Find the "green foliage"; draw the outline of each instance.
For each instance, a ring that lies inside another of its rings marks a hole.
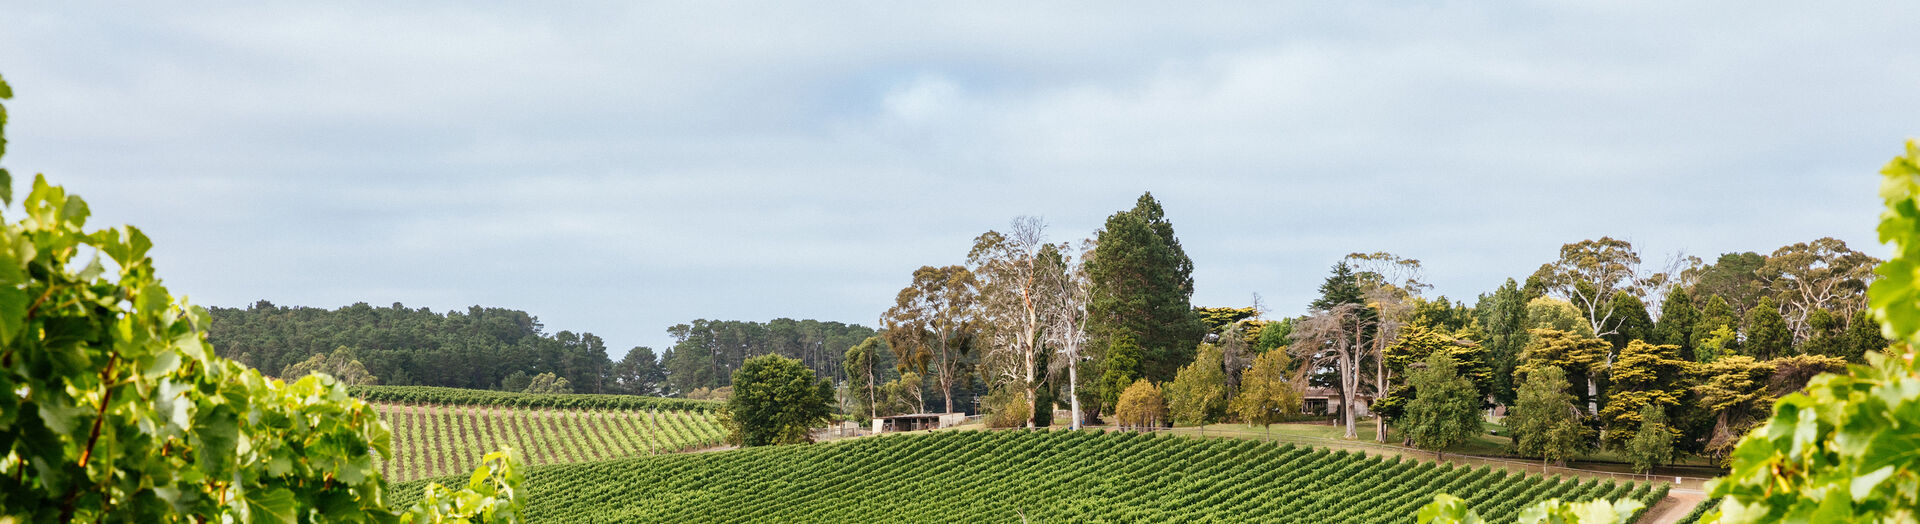
[[[1920,141],[1908,141],[1905,156],[1895,158],[1883,171],[1881,194],[1887,203],[1879,229],[1881,242],[1893,244],[1895,256],[1875,270],[1882,277],[1869,287],[1870,305],[1887,334],[1910,345],[1888,354],[1868,354],[1868,366],[1855,366],[1847,374],[1825,374],[1813,378],[1804,391],[1779,398],[1768,422],[1743,437],[1734,451],[1730,474],[1712,484],[1711,495],[1722,499],[1718,511],[1705,517],[1707,522],[1849,521],[1864,522],[1912,522],[1920,518],[1920,431],[1920,368],[1914,367],[1912,346],[1920,327],[1920,229]]]
[[[695,400],[625,395],[567,394],[538,394],[421,386],[357,386],[348,388],[349,394],[369,402],[392,403],[491,406],[517,408],[548,408],[614,410],[685,410],[708,411],[719,408],[718,402]]]
[[[1696,345],[1696,355],[1715,356],[1716,352],[1700,350],[1700,346],[1706,345],[1709,338],[1717,337],[1715,332],[1725,327],[1730,334],[1738,331],[1740,323],[1728,301],[1719,295],[1714,295],[1707,301],[1707,305],[1694,325],[1692,339]],[[1729,351],[1734,349],[1736,338],[1730,336],[1719,339],[1720,344],[1717,349]],[[1705,360],[1695,359],[1703,362],[1712,360],[1710,358]]]
[[[330,375],[343,384],[350,386],[378,385],[378,378],[370,374],[362,363],[354,357],[354,352],[348,348],[342,347],[328,354],[317,354],[305,361],[287,366],[279,375],[284,379],[296,379],[310,374],[321,373]]]
[[[870,337],[847,350],[842,361],[847,383],[852,392],[851,399],[856,408],[852,410],[856,420],[863,422],[878,415],[880,402],[881,370],[878,363],[882,339],[878,337]]]
[[[91,212],[84,201],[38,176],[22,202],[22,219],[0,226],[0,322],[0,521],[11,522],[293,522],[325,517],[359,522],[518,521],[517,475],[509,454],[498,455],[477,474],[488,481],[457,493],[430,487],[461,504],[420,506],[398,513],[385,504],[386,489],[374,466],[375,457],[391,453],[390,434],[369,405],[348,396],[345,387],[327,375],[311,375],[291,383],[266,379],[256,370],[216,355],[206,339],[207,312],[174,299],[155,274],[149,238],[131,226],[89,231],[83,227]],[[10,98],[10,88],[0,79],[0,99]],[[11,187],[11,179],[0,173],[0,187]]]
[[[1319,288],[1320,296],[1309,306],[1316,310],[1326,310],[1344,304],[1366,304],[1365,298],[1358,276],[1347,261],[1343,260],[1336,263],[1331,274]]]
[[[1527,507],[1521,511],[1516,521],[1521,524],[1629,524],[1639,512],[1647,507],[1645,502],[1637,500],[1595,500],[1584,502],[1565,502],[1558,499],[1550,499]],[[1447,494],[1436,494],[1433,502],[1421,508],[1416,516],[1417,524],[1483,524],[1489,521],[1481,518],[1465,501]]]
[[[748,359],[732,376],[733,394],[725,404],[726,425],[730,431],[729,441],[744,447],[806,443],[812,442],[811,428],[825,426],[832,418],[833,387],[830,381],[816,378],[813,371],[797,360],[774,355],[763,355]]]
[[[1449,333],[1457,332],[1467,328],[1475,318],[1475,311],[1463,303],[1451,302],[1442,295],[1434,300],[1415,296],[1411,324],[1422,326]]]
[[[395,302],[391,307],[374,307],[362,302],[332,310],[318,308],[277,306],[264,300],[245,308],[211,308],[208,339],[221,355],[269,372],[347,347],[354,349],[354,357],[384,384],[492,389],[511,373],[549,371],[569,380],[577,390],[589,393],[613,393],[604,381],[612,366],[602,339],[590,333],[545,333],[539,321],[524,311],[478,307],[437,313],[424,308],[408,308]]]
[[[1530,339],[1527,298],[1511,277],[1491,295],[1483,295],[1475,308],[1480,326],[1484,333],[1482,345],[1488,349],[1488,361],[1492,369],[1491,392],[1496,402],[1503,405],[1513,405],[1517,397],[1517,390],[1513,372],[1521,354]]]
[[[1777,307],[1771,297],[1762,297],[1757,304],[1747,312],[1743,320],[1743,338],[1740,348],[1742,353],[1764,360],[1791,355],[1793,337]]]
[[[1661,316],[1657,324],[1652,338],[1648,342],[1679,346],[1682,355],[1692,355],[1694,346],[1693,336],[1695,323],[1699,321],[1701,315],[1694,305],[1691,296],[1683,289],[1674,289],[1665,299],[1661,308]]]
[[[1180,368],[1173,382],[1166,386],[1165,393],[1171,415],[1178,423],[1189,425],[1200,425],[1218,421],[1225,414],[1228,402],[1227,380],[1221,349],[1214,344],[1202,344],[1194,361]]]
[[[1397,377],[1408,377],[1411,369],[1434,354],[1445,354],[1454,362],[1458,374],[1472,385],[1476,407],[1485,403],[1480,400],[1492,395],[1494,371],[1488,362],[1489,357],[1486,348],[1468,341],[1459,340],[1443,332],[1416,324],[1404,328],[1396,341],[1384,350],[1390,375]],[[1404,406],[1409,402],[1417,387],[1394,388],[1381,403]],[[1398,418],[1399,413],[1384,409],[1375,409],[1390,419]]]
[[[1586,386],[1594,373],[1602,367],[1610,346],[1605,341],[1575,332],[1547,329],[1535,329],[1530,332],[1533,338],[1521,354],[1521,364],[1515,368],[1515,379],[1524,382],[1528,374],[1534,370],[1549,366],[1557,367],[1566,373],[1566,378],[1579,386],[1573,391],[1583,405],[1596,399],[1587,398]]]
[[[1724,253],[1712,264],[1689,270],[1691,278],[1695,282],[1694,291],[1696,297],[1719,296],[1727,306],[1728,319],[1732,319],[1732,312],[1752,307],[1766,291],[1762,270],[1766,264],[1768,257],[1753,252]],[[1719,324],[1706,326],[1707,332]]]
[[[1614,316],[1615,332],[1602,338],[1612,344],[1616,351],[1626,347],[1632,340],[1656,340],[1656,327],[1641,299],[1625,291],[1616,291],[1612,298],[1610,306]]]
[[[1115,414],[1117,422],[1121,427],[1138,428],[1158,428],[1167,420],[1168,412],[1165,398],[1160,388],[1144,378],[1136,381],[1124,391],[1118,400]]]
[[[573,393],[571,385],[565,378],[558,377],[552,373],[541,373],[530,380],[529,385],[521,392],[529,394],[569,394]]]
[[[1023,389],[1009,385],[1004,385],[993,390],[986,398],[984,403],[987,412],[984,419],[989,428],[1004,428],[1023,427],[1031,420],[1033,406],[1026,397]]]
[[[1285,347],[1291,344],[1290,338],[1298,319],[1292,318],[1285,318],[1280,320],[1265,323],[1259,331],[1253,346],[1254,352],[1263,353]]]
[[[1525,507],[1543,500],[1632,499],[1653,502],[1665,492],[1642,483],[1590,481],[1518,473],[1502,469],[1472,468],[1241,439],[1196,439],[1126,432],[1064,431],[945,431],[847,440],[817,445],[755,448],[718,453],[676,454],[529,469],[527,518],[540,522],[872,522],[1139,522],[1247,522],[1404,523],[1439,490],[1452,491],[1483,516],[1511,523]]]
[[[1096,235],[1096,245],[1086,264],[1091,283],[1088,328],[1095,348],[1107,348],[1119,335],[1131,336],[1142,350],[1138,375],[1157,381],[1170,380],[1180,366],[1191,360],[1194,347],[1206,330],[1191,306],[1193,262],[1184,251],[1161,205],[1149,194],[1143,194],[1132,209],[1111,214]]]
[[[1460,375],[1458,364],[1447,353],[1435,351],[1425,359],[1424,366],[1411,372],[1409,383],[1415,390],[1414,398],[1408,403],[1403,428],[1416,447],[1441,452],[1447,447],[1463,443],[1481,432],[1480,411],[1481,397],[1479,391],[1471,381]]]
[[[1575,397],[1567,392],[1569,384],[1562,369],[1556,366],[1544,366],[1533,370],[1525,376],[1515,405],[1506,422],[1515,439],[1516,451],[1523,456],[1532,456],[1561,463],[1584,452],[1588,448],[1589,432],[1579,421],[1578,409],[1573,402]]]
[[[1109,342],[1097,384],[1101,397],[1102,405],[1110,409],[1117,406],[1123,391],[1140,378],[1139,367],[1141,350],[1131,335],[1122,334],[1113,337]]]
[[[1696,340],[1696,346],[1693,353],[1694,361],[1702,363],[1710,363],[1724,357],[1736,354],[1733,348],[1737,345],[1737,334],[1729,325],[1720,325]]]
[[[713,411],[670,411],[647,409],[580,409],[516,408],[502,406],[412,403],[373,405],[392,431],[392,456],[382,456],[377,467],[387,481],[403,481],[457,474],[464,466],[480,461],[486,453],[506,445],[518,451],[516,458],[534,466],[673,452],[716,446],[724,442],[727,434]]]
[[[1689,362],[1680,358],[1677,346],[1649,344],[1635,339],[1621,351],[1610,369],[1610,386],[1606,403],[1599,413],[1610,446],[1624,443],[1632,439],[1642,424],[1641,415],[1644,407],[1654,407],[1663,412],[1680,406],[1687,393],[1688,384],[1683,380],[1689,370]]]
[[[1843,356],[1850,362],[1863,363],[1865,354],[1876,351],[1887,351],[1891,342],[1882,331],[1880,323],[1872,319],[1870,311],[1863,310],[1850,321],[1845,333],[1843,343],[1845,348]]]
[[[661,364],[666,370],[667,394],[680,395],[700,387],[713,388],[727,386],[731,371],[739,369],[746,359],[760,355],[775,354],[797,359],[819,376],[834,377],[841,373],[841,359],[846,349],[880,334],[872,328],[838,322],[778,318],[767,322],[710,320],[702,319],[669,327],[668,331],[676,343],[661,354]],[[875,367],[883,370],[894,369],[893,354],[886,345],[881,345]],[[579,379],[572,379],[578,388]]]
[[[1591,337],[1593,332],[1590,326],[1575,307],[1567,301],[1542,297],[1533,299],[1527,303],[1526,321],[1530,331],[1534,329],[1552,329]]]
[[[1285,351],[1270,351],[1254,357],[1252,365],[1242,376],[1238,393],[1230,401],[1230,409],[1242,422],[1268,427],[1273,423],[1283,420],[1285,416],[1299,411],[1303,400],[1301,388],[1288,380],[1289,369],[1293,366]]]
[[[1253,307],[1236,308],[1224,306],[1220,307],[1195,307],[1194,311],[1199,320],[1209,332],[1216,333],[1225,331],[1227,327],[1256,316],[1259,312]]]
[[[1672,462],[1674,450],[1673,446],[1674,434],[1667,424],[1665,410],[1656,405],[1649,404],[1642,407],[1640,414],[1640,425],[1626,445],[1627,455],[1638,473],[1647,473],[1655,466]]]

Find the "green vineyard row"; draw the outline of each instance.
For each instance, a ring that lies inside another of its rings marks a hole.
[[[482,405],[398,404],[374,404],[376,410],[392,429],[394,456],[378,463],[384,478],[397,481],[467,473],[486,453],[508,445],[518,450],[524,463],[532,465],[593,461],[680,451],[718,445],[726,435],[711,412],[700,411],[517,409]]]
[[[1652,504],[1666,496],[1667,486],[1532,475],[1249,440],[1189,438],[1128,433],[1003,431],[999,432],[949,432],[856,439],[827,444],[742,449],[728,452],[669,455],[529,468],[526,479],[527,517],[534,522],[1109,522],[1228,522],[1405,523],[1438,492],[1463,498],[1490,522],[1512,522],[1522,507],[1549,498],[1572,500],[1631,498]],[[391,491],[402,496],[420,491],[415,482]]]
[[[423,386],[354,386],[349,388],[349,394],[372,403],[410,403],[495,406],[533,408],[624,410],[642,409],[684,411],[711,411],[719,408],[720,403],[716,401],[608,394],[540,394]]]

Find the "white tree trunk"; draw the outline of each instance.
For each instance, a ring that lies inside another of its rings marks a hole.
[[[1083,422],[1080,401],[1077,395],[1077,358],[1070,361],[1068,365],[1069,377],[1069,393],[1071,409],[1071,425],[1070,429],[1077,430],[1081,429]]]

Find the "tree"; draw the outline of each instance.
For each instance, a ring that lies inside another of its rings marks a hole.
[[[1579,311],[1566,301],[1545,297],[1538,297],[1527,302],[1527,329],[1552,329],[1591,337],[1595,336],[1587,322],[1581,318]]]
[[[1711,361],[1697,368],[1698,379],[1693,391],[1706,411],[1715,414],[1715,424],[1704,449],[1717,457],[1729,452],[1739,437],[1759,422],[1773,398],[1767,391],[1767,383],[1774,371],[1773,367],[1745,355],[1733,355]]]
[[[1694,346],[1693,338],[1694,324],[1699,321],[1700,313],[1693,305],[1691,296],[1683,289],[1676,289],[1667,296],[1661,307],[1661,316],[1656,325],[1652,339],[1647,341],[1655,343],[1679,346],[1682,354],[1692,355]]]
[[[1655,405],[1649,404],[1642,407],[1640,414],[1640,425],[1626,445],[1627,453],[1637,473],[1648,474],[1654,466],[1672,462],[1674,452],[1673,445],[1674,434],[1667,424],[1665,410]]]
[[[1117,407],[1121,393],[1138,379],[1138,366],[1141,350],[1130,335],[1123,334],[1112,338],[1109,342],[1098,383],[1102,402],[1109,410]]]
[[[1497,403],[1510,406],[1516,401],[1517,391],[1513,377],[1513,370],[1517,363],[1520,355],[1529,340],[1527,300],[1515,280],[1510,278],[1490,295],[1483,295],[1475,308],[1480,325],[1485,332],[1484,345],[1488,351],[1488,359],[1493,371],[1492,382],[1492,395]]]
[[[550,372],[545,372],[532,377],[528,386],[522,391],[526,393],[547,394],[565,394],[574,393],[567,379],[561,378]]]
[[[1776,306],[1770,297],[1762,297],[1756,305],[1746,313],[1743,323],[1743,340],[1741,346],[1742,353],[1764,360],[1789,355],[1792,349],[1793,336]]]
[[[173,297],[157,275],[150,239],[134,226],[87,230],[88,204],[39,175],[22,201],[20,221],[0,223],[0,242],[19,249],[0,250],[0,393],[0,494],[0,522],[290,522],[325,513],[328,518],[360,522],[520,521],[519,468],[510,451],[489,454],[462,492],[435,484],[426,487],[427,503],[403,509],[388,507],[388,486],[381,478],[374,457],[391,454],[391,433],[371,405],[347,395],[346,386],[328,376],[311,375],[289,382],[265,378],[259,371],[217,355],[207,338],[210,314]],[[0,168],[0,206],[12,206],[11,174]],[[0,155],[4,155],[6,110],[0,105]],[[0,100],[11,99],[11,88],[0,78]]]
[[[1879,322],[1875,321],[1868,312],[1864,311],[1855,314],[1848,325],[1845,337],[1845,356],[1849,361],[1859,363],[1865,361],[1864,356],[1870,352],[1883,352],[1888,349],[1890,342],[1881,331]]]
[[[1433,354],[1445,354],[1455,363],[1458,374],[1474,386],[1475,407],[1483,405],[1492,392],[1492,379],[1495,372],[1489,364],[1486,348],[1472,342],[1459,339],[1440,331],[1419,325],[1407,327],[1396,341],[1385,350],[1384,358],[1388,372],[1395,376],[1406,376]],[[1410,381],[1405,380],[1390,389],[1388,394],[1374,402],[1375,415],[1398,420],[1405,414],[1405,408],[1414,399],[1415,390]]]
[[[1625,291],[1615,291],[1610,308],[1618,318],[1618,322],[1613,333],[1602,337],[1612,345],[1615,355],[1630,342],[1636,340],[1652,341],[1656,338],[1655,325],[1648,313],[1644,303],[1640,299]]]
[[[953,388],[964,383],[968,374],[966,359],[978,330],[975,305],[978,297],[977,280],[971,271],[961,265],[940,267],[924,266],[914,272],[912,283],[897,294],[895,306],[886,312],[882,320],[889,344],[905,367],[924,374],[931,368],[934,381],[945,402],[945,412],[954,412]]]
[[[1797,243],[1779,248],[1768,257],[1759,273],[1774,300],[1779,304],[1790,328],[1799,340],[1807,337],[1810,317],[1814,311],[1825,309],[1838,310],[1848,315],[1864,306],[1867,283],[1872,277],[1872,270],[1878,259],[1851,249],[1843,241],[1830,237],[1825,237],[1809,242]]]
[[[1050,371],[1057,375],[1060,370],[1066,370],[1068,394],[1071,411],[1070,429],[1077,430],[1083,426],[1085,414],[1079,388],[1081,367],[1088,358],[1086,347],[1089,337],[1088,331],[1091,282],[1084,262],[1078,263],[1068,255],[1069,245],[1061,244],[1050,250],[1045,258],[1051,274],[1047,280],[1049,287],[1044,296],[1048,326],[1046,340],[1055,353],[1049,357]],[[1081,258],[1083,262],[1088,252],[1083,250]]]
[[[1523,456],[1540,456],[1543,462],[1552,461],[1564,466],[1566,460],[1582,453],[1588,440],[1588,431],[1579,421],[1579,411],[1573,404],[1574,398],[1568,391],[1570,386],[1563,371],[1558,366],[1543,366],[1525,375],[1518,396],[1517,403],[1507,419],[1507,425],[1514,436],[1517,451]]]
[[[1815,309],[1806,319],[1806,338],[1801,344],[1800,351],[1805,354],[1830,356],[1848,358],[1848,352],[1844,342],[1846,328],[1841,319],[1826,309]]]
[[[1528,373],[1546,367],[1556,367],[1569,376],[1578,377],[1585,383],[1583,389],[1587,395],[1581,399],[1588,407],[1588,414],[1596,414],[1598,410],[1595,375],[1604,369],[1603,359],[1609,347],[1607,343],[1599,339],[1559,330],[1547,329],[1535,329],[1530,331],[1533,339],[1523,351],[1520,365],[1515,369],[1516,380],[1524,382]]]
[[[1411,371],[1409,381],[1415,391],[1414,397],[1408,405],[1405,429],[1416,447],[1435,451],[1437,458],[1444,458],[1444,448],[1466,442],[1480,433],[1480,395],[1472,382],[1459,375],[1456,362],[1447,353],[1435,351],[1423,362],[1424,366]]]
[[[1257,309],[1253,307],[1236,308],[1232,307],[1195,307],[1194,312],[1208,333],[1215,334],[1223,333],[1230,327],[1238,324],[1243,321],[1255,318],[1259,313]]]
[[[1096,237],[1087,270],[1090,279],[1089,328],[1096,347],[1104,350],[1118,336],[1129,335],[1142,349],[1140,375],[1156,381],[1170,380],[1178,368],[1191,359],[1194,347],[1205,331],[1191,305],[1193,263],[1184,251],[1159,202],[1149,193],[1141,195],[1132,209],[1110,215]]]
[[[354,357],[354,352],[349,348],[343,346],[328,354],[316,354],[305,361],[288,365],[280,374],[283,379],[297,379],[310,374],[319,373],[330,375],[343,384],[350,386],[375,385],[379,383],[378,378],[368,373],[364,365]]]
[[[1335,375],[1334,381],[1341,396],[1341,412],[1345,429],[1344,438],[1357,439],[1354,416],[1361,380],[1364,359],[1368,354],[1368,347],[1363,344],[1362,338],[1370,326],[1371,316],[1365,306],[1351,303],[1343,303],[1310,314],[1297,324],[1292,334],[1294,343],[1288,347],[1293,356],[1301,359],[1310,370],[1326,369]]]
[[[1198,350],[1196,359],[1179,370],[1174,381],[1165,388],[1166,398],[1171,415],[1176,422],[1188,425],[1203,425],[1216,421],[1225,413],[1227,405],[1227,387],[1220,348],[1213,344],[1202,344]]]
[[[1167,407],[1160,389],[1149,381],[1143,378],[1136,381],[1123,392],[1116,407],[1116,419],[1118,424],[1123,427],[1144,429],[1160,427],[1167,416]]]
[[[1915,387],[1914,343],[1920,341],[1920,289],[1911,277],[1920,271],[1920,206],[1916,206],[1916,195],[1920,195],[1920,140],[1908,140],[1904,156],[1897,157],[1881,171],[1885,178],[1879,189],[1886,205],[1878,230],[1882,242],[1893,244],[1894,256],[1875,271],[1884,277],[1872,283],[1868,292],[1871,309],[1887,334],[1907,344],[1899,353],[1868,355],[1868,365],[1855,367],[1845,374],[1830,374],[1814,379],[1805,392],[1780,399],[1765,427],[1747,434],[1738,445],[1729,475],[1713,485],[1710,496],[1721,499],[1720,508],[1704,517],[1704,522],[1912,522],[1920,511],[1920,467],[1914,459],[1914,442],[1920,442],[1920,428],[1913,407],[1920,406],[1920,387]]]
[[[832,418],[832,385],[830,381],[816,378],[816,374],[798,360],[775,355],[763,355],[746,360],[730,379],[735,393],[726,401],[724,421],[730,432],[729,441],[742,447],[808,443],[813,441],[811,429],[826,425]]]
[[[1543,265],[1533,276],[1548,292],[1556,294],[1573,304],[1594,334],[1600,336],[1615,334],[1621,322],[1620,312],[1614,308],[1616,292],[1625,291],[1637,295],[1642,292],[1642,283],[1645,279],[1638,275],[1641,259],[1630,242],[1604,237],[1598,240],[1586,240],[1561,246],[1559,261]]]
[[[1048,326],[1046,294],[1057,287],[1051,280],[1062,275],[1047,268],[1044,252],[1054,248],[1045,241],[1045,224],[1039,218],[1022,216],[1015,219],[1007,234],[990,231],[977,238],[969,256],[971,271],[980,277],[980,317],[990,325],[991,340],[984,361],[994,384],[1013,384],[1022,390],[1029,405],[1037,402],[1043,377],[1043,344]],[[1034,427],[1036,421],[1030,420],[1027,427]],[[1033,417],[1041,416],[1036,409]]]
[[[1724,326],[1736,331],[1740,329],[1741,325],[1735,311],[1726,299],[1718,295],[1712,295],[1707,302],[1693,326],[1693,333],[1691,338],[1696,344],[1710,336],[1716,330]]]
[[[1741,310],[1750,309],[1767,290],[1761,272],[1767,261],[1765,256],[1751,252],[1721,254],[1715,263],[1694,268],[1683,279],[1695,282],[1693,293],[1696,297],[1719,296],[1732,307]]]
[[[614,368],[613,382],[622,393],[636,395],[664,395],[666,386],[666,371],[659,361],[651,347],[639,346],[631,349]]]
[[[843,363],[847,381],[857,401],[864,401],[866,416],[863,421],[878,417],[880,385],[880,369],[877,362],[882,338],[871,337],[848,349],[844,356]]]
[[[1366,357],[1373,362],[1374,395],[1376,400],[1386,397],[1392,388],[1393,376],[1386,364],[1386,350],[1400,335],[1401,331],[1413,321],[1414,304],[1419,300],[1419,292],[1432,286],[1420,281],[1420,261],[1384,252],[1349,254],[1344,261],[1350,261],[1361,270],[1354,275],[1361,288],[1372,322],[1362,330],[1361,340],[1367,351]],[[1385,443],[1388,435],[1387,417],[1375,416],[1376,441]]]
[[[1301,390],[1287,378],[1291,362],[1284,351],[1270,351],[1259,355],[1254,358],[1252,367],[1245,372],[1242,378],[1239,391],[1230,402],[1231,411],[1247,424],[1259,424],[1270,433],[1270,424],[1284,420],[1285,416],[1298,411],[1303,399]]]
[[[1693,356],[1696,362],[1705,363],[1712,362],[1722,357],[1735,354],[1734,348],[1737,344],[1737,334],[1730,326],[1720,325],[1702,339],[1698,339]]]
[[[1612,445],[1624,444],[1632,440],[1641,424],[1642,407],[1653,406],[1663,411],[1680,406],[1689,386],[1683,379],[1690,369],[1690,363],[1680,357],[1678,346],[1650,344],[1636,339],[1620,352],[1619,357],[1610,368],[1611,385],[1605,407],[1599,414],[1605,430],[1605,439]]]

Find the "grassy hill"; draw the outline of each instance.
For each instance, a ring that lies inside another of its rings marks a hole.
[[[440,395],[416,396],[410,400],[439,402],[370,402],[393,430],[393,457],[378,463],[384,479],[399,481],[469,473],[484,454],[506,444],[518,449],[524,462],[531,465],[560,464],[674,452],[719,445],[726,435],[712,412],[705,409],[673,409],[705,405],[673,403],[673,399],[634,397],[595,403],[585,399],[556,403],[542,396],[482,392],[458,398],[444,398]],[[553,405],[576,405],[592,407],[544,407]]]
[[[1468,468],[1251,440],[1206,439],[1098,432],[967,431],[888,436],[815,445],[746,449],[726,452],[654,456],[530,468],[525,483],[528,519],[535,522],[822,522],[891,521],[936,522],[1161,522],[1172,521],[1360,523],[1404,523],[1436,493],[1444,491],[1464,498],[1492,522],[1512,522],[1520,507],[1544,499],[1636,498],[1652,504],[1665,495],[1665,485],[1587,481]],[[418,496],[418,482],[396,486],[395,497]]]

